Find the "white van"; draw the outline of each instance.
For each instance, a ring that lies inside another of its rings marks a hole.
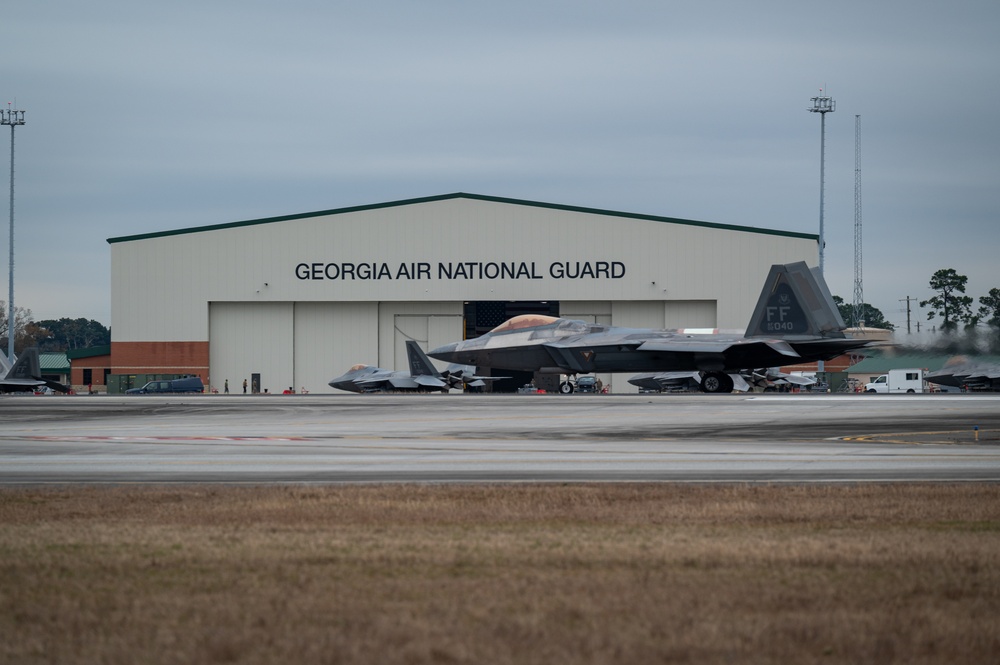
[[[924,369],[895,369],[878,377],[872,382],[865,385],[865,393],[925,393],[924,382]]]

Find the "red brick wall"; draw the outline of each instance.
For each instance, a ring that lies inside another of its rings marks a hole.
[[[111,366],[111,356],[109,355],[72,359],[71,364],[70,384],[74,385],[84,385],[83,377],[84,369],[92,369],[92,380],[93,385],[104,385],[104,370]]]
[[[849,354],[845,354],[825,362],[824,367],[824,371],[829,372],[844,372],[852,365],[852,359]],[[809,363],[802,363],[794,365],[787,365],[780,368],[781,371],[786,373],[799,372],[816,372],[818,363],[813,362]]]
[[[111,342],[111,374],[187,374],[200,376],[207,385],[209,369],[209,341],[191,341],[187,342]]]

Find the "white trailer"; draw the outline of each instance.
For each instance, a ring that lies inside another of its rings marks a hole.
[[[865,393],[925,393],[924,369],[893,369],[865,385]]]

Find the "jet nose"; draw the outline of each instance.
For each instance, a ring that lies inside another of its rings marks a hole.
[[[428,355],[434,358],[450,362],[458,362],[459,348],[462,342],[456,342],[438,347],[428,352]]]
[[[357,392],[356,388],[353,383],[346,374],[330,380],[327,384],[333,388],[353,392]]]

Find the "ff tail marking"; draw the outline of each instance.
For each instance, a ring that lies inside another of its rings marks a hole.
[[[437,370],[430,360],[419,346],[417,342],[413,340],[407,340],[405,343],[407,351],[409,369],[411,376],[415,377],[424,375],[438,378],[442,377],[441,373]]]
[[[790,264],[772,266],[746,332],[747,337],[770,337],[775,338],[801,336],[844,337],[843,330],[845,325],[835,305],[825,282],[819,273],[809,269],[804,261]]]
[[[10,370],[5,378],[10,379],[39,380],[41,374],[38,350],[35,346],[24,350]]]

